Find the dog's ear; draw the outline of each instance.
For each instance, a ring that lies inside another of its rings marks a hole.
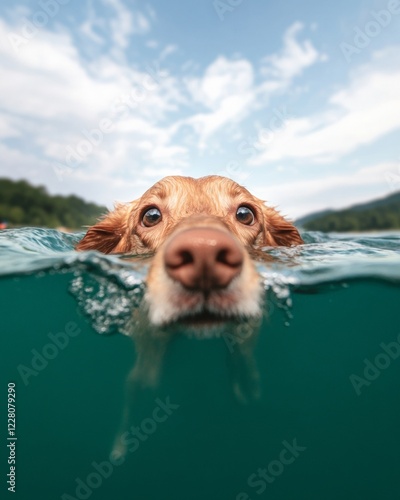
[[[264,244],[270,246],[286,246],[299,245],[304,243],[298,231],[295,226],[281,215],[275,209],[264,205],[263,207],[264,225]]]
[[[129,251],[126,247],[126,240],[125,236],[127,231],[127,223],[128,219],[127,215],[128,209],[128,205],[117,205],[113,211],[105,215],[98,223],[91,227],[89,229],[84,237],[76,246],[76,250],[95,250],[107,254],[111,253],[124,252]]]

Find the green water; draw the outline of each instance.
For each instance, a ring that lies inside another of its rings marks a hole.
[[[74,275],[67,273],[36,276],[5,277],[0,281],[1,321],[0,351],[2,355],[0,395],[2,448],[0,498],[53,500],[77,498],[131,500],[241,500],[248,499],[321,500],[342,499],[394,500],[400,498],[400,357],[378,356],[385,352],[381,345],[400,342],[400,287],[387,280],[359,279],[336,284],[292,289],[291,320],[276,303],[269,319],[264,322],[255,351],[261,378],[262,395],[258,401],[245,405],[238,403],[232,395],[227,359],[230,354],[223,339],[200,340],[181,337],[170,346],[161,383],[155,390],[145,389],[138,399],[135,420],[142,432],[122,465],[110,465],[109,456],[123,407],[124,380],[135,359],[133,342],[124,335],[98,335],[77,305],[75,298],[68,292]],[[16,383],[16,494],[7,491],[6,406],[8,381]],[[56,356],[33,375],[20,366],[32,368],[32,348],[40,353],[51,340],[50,333],[65,332],[66,328],[74,334],[63,349],[45,351]],[[159,403],[167,404],[166,418],[158,423],[150,419]],[[368,373],[371,380],[365,379],[365,360],[387,366]],[[97,471],[94,462],[101,465],[104,477]]]

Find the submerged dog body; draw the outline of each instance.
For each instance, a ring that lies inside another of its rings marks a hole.
[[[165,351],[171,339],[179,332],[190,333],[200,337],[228,331],[230,336],[238,335],[239,341],[235,342],[228,359],[231,370],[232,386],[237,399],[245,401],[258,395],[258,374],[252,354],[258,327],[261,321],[262,285],[251,256],[252,250],[267,246],[289,246],[301,244],[302,240],[296,228],[273,208],[267,206],[247,190],[230,179],[217,176],[210,176],[197,179],[188,177],[172,176],[164,178],[144,193],[142,197],[128,204],[120,204],[87,232],[77,246],[77,250],[97,250],[104,253],[154,254],[147,277],[143,308],[134,312],[132,337],[136,345],[137,361],[128,378],[126,407],[123,422],[114,449],[115,454],[125,454],[124,436],[131,420],[131,408],[137,392],[144,387],[155,386],[158,381]],[[239,338],[242,325],[246,326],[246,335]]]

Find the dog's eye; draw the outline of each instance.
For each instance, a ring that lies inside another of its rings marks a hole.
[[[246,206],[240,206],[237,210],[236,215],[236,219],[243,224],[248,225],[252,225],[256,219],[252,210]]]
[[[157,224],[161,221],[161,213],[159,209],[154,207],[152,207],[145,212],[142,217],[142,224],[146,227],[151,227]]]

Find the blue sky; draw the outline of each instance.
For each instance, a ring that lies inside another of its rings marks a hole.
[[[197,177],[215,173],[231,177],[293,218],[327,207],[338,208],[400,190],[400,0],[305,1],[233,0],[160,1],[144,2],[128,0],[51,0],[29,1],[3,0],[0,7],[0,175],[44,185],[52,193],[75,194],[112,208],[113,202],[133,200],[162,176],[177,174]]]

